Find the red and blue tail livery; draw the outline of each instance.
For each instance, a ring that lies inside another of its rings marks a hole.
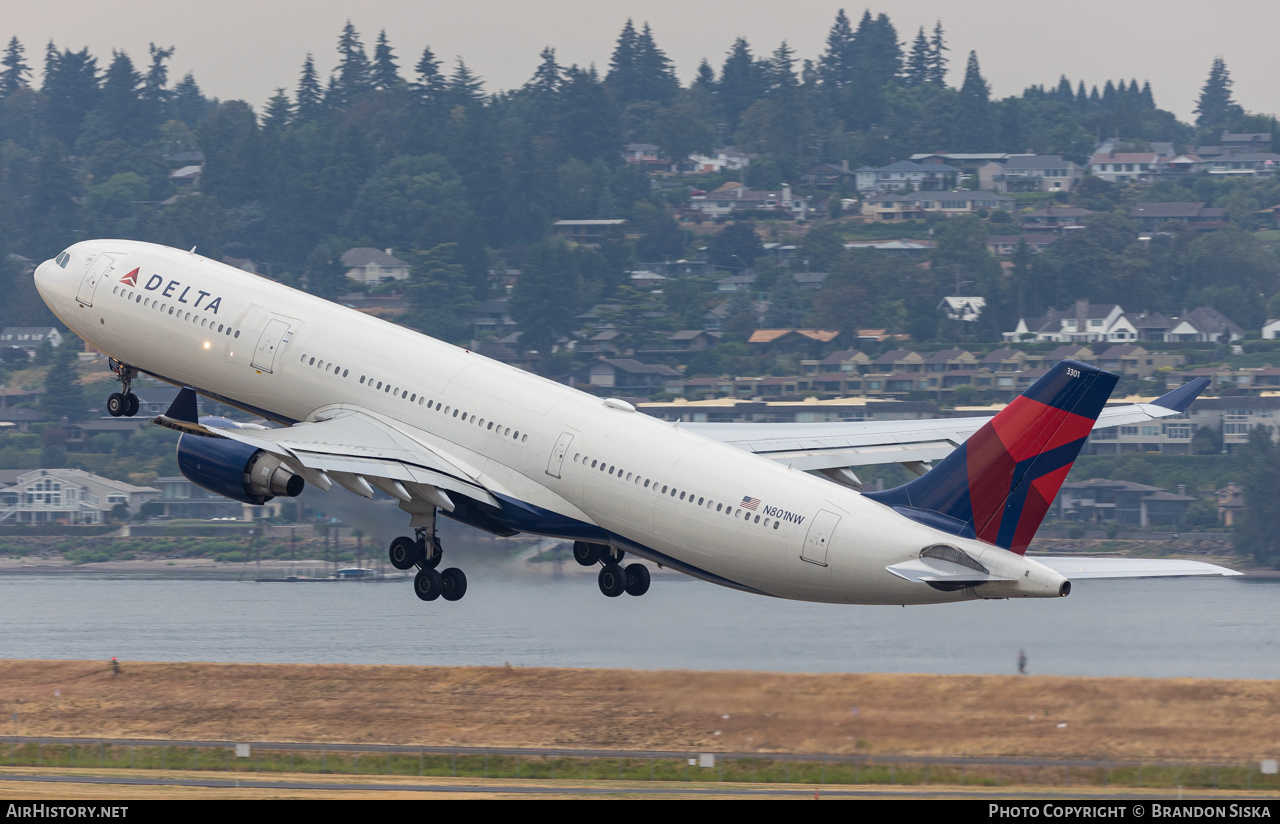
[[[898,488],[865,494],[912,519],[961,536],[974,538],[1021,554],[1025,552],[1118,380],[1118,376],[1080,362],[1063,360],[924,476]]]

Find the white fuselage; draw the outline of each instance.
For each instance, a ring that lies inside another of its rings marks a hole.
[[[35,271],[36,287],[57,316],[86,341],[125,364],[283,423],[312,420],[318,410],[340,406],[370,411],[401,423],[469,468],[480,483],[501,497],[537,509],[546,517],[521,526],[525,532],[584,538],[592,529],[620,548],[714,582],[780,597],[826,602],[905,604],[982,598],[971,589],[948,593],[894,576],[884,567],[914,558],[926,547],[940,542],[960,547],[990,568],[1005,570],[1019,585],[997,597],[1050,595],[1064,579],[1047,568],[1000,548],[938,532],[838,484],[757,456],[409,330],[190,253],[140,242],[102,240],[77,243],[63,262],[45,261]]]

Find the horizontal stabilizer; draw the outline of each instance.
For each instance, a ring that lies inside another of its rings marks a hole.
[[[1210,383],[1210,379],[1206,377],[1201,377],[1193,380],[1151,402],[1153,405],[1163,407],[1178,413],[1183,412]]]
[[[1192,576],[1239,576],[1244,574],[1225,567],[1198,561],[1155,559],[1107,558],[1076,558],[1064,556],[1027,556],[1032,560],[1044,565],[1072,580],[1114,578],[1179,577]]]

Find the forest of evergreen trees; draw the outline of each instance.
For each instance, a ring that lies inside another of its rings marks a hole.
[[[1150,84],[1132,79],[1091,87],[1068,80],[993,100],[976,55],[951,56],[942,23],[905,38],[884,14],[864,13],[856,24],[841,11],[819,56],[800,58],[785,42],[765,55],[739,37],[720,61],[703,60],[692,83],[682,85],[650,26],[626,22],[606,67],[562,65],[548,46],[523,87],[492,93],[460,57],[449,66],[428,47],[419,55],[400,55],[385,30],[369,46],[350,23],[338,34],[336,67],[325,77],[321,57],[309,55],[259,112],[243,101],[210,99],[190,74],[172,83],[167,69],[174,49],[153,45],[143,60],[115,50],[109,59],[50,41],[41,65],[15,37],[0,62],[0,250],[42,261],[78,239],[107,236],[134,238],[253,260],[269,275],[331,298],[349,289],[338,255],[352,246],[389,247],[414,264],[411,323],[445,337],[465,338],[460,316],[467,306],[492,295],[489,270],[513,265],[526,270],[512,304],[532,340],[548,343],[571,326],[574,314],[625,289],[624,273],[635,261],[684,257],[699,240],[673,219],[689,188],[657,188],[640,168],[622,161],[624,144],[651,142],[673,159],[731,144],[755,155],[743,183],[772,188],[819,162],[877,165],[931,150],[1056,153],[1083,164],[1100,135],[1191,146],[1222,131],[1272,131],[1273,119],[1249,115],[1232,100],[1226,66],[1215,62],[1193,125],[1160,108]],[[988,335],[1013,318],[1082,297],[1138,296],[1134,309],[1178,309],[1176,302],[1218,297],[1246,324],[1280,288],[1275,258],[1237,230],[1219,240],[1176,236],[1154,249],[1136,249],[1125,218],[1104,213],[1098,225],[1005,275],[983,247],[987,227],[974,219],[940,227],[932,275],[868,253],[842,254],[831,233],[813,232],[807,260],[834,273],[826,295],[810,305],[780,286],[773,296],[781,320],[851,327],[875,322],[928,338],[936,332],[935,304],[959,268],[991,298]],[[550,238],[556,218],[627,218],[643,239],[574,250]],[[0,309],[0,324],[36,321],[42,310],[23,283],[0,284],[13,298]],[[206,161],[196,195],[170,181],[168,156],[201,151]],[[1224,188],[1194,199],[1237,198],[1241,215],[1275,204],[1268,193]],[[1121,209],[1123,194],[1095,185],[1079,196],[1097,210]],[[693,318],[687,302],[707,299],[675,289],[665,302]],[[945,83],[952,62],[964,66],[957,87]],[[0,280],[16,278],[10,261]]]

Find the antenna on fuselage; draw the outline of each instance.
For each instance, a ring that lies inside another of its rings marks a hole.
[[[189,252],[190,255],[194,256],[195,251],[197,247],[198,246],[193,246],[191,250]]]

